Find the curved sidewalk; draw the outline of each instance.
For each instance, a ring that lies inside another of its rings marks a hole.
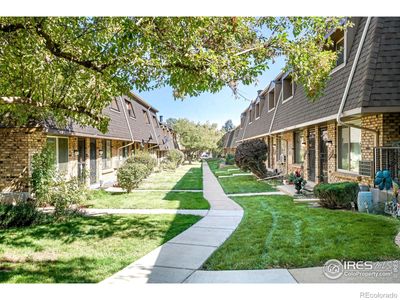
[[[188,229],[166,243],[152,251],[127,267],[101,282],[102,283],[182,283],[198,270],[213,252],[229,237],[239,224],[243,216],[243,210],[238,204],[227,197],[215,177],[212,173],[207,163],[203,163],[203,192],[204,198],[208,200],[210,204],[210,210],[205,217]]]

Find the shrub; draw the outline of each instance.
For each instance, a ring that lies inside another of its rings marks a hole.
[[[234,155],[229,153],[228,155],[227,153],[225,160],[225,164],[230,165],[234,165],[235,163],[235,157]]]
[[[175,165],[175,168],[179,167],[183,162],[184,160],[184,153],[181,151],[177,149],[173,149],[168,151],[166,156],[164,160],[166,160],[170,162]]]
[[[161,162],[161,166],[163,170],[175,170],[177,167],[175,163],[166,159],[165,159]]]
[[[146,177],[151,174],[151,173],[157,165],[157,160],[147,152],[141,151],[128,158],[126,161],[128,164],[132,163],[136,163],[141,164],[146,166],[147,170],[145,177]]]
[[[122,166],[118,169],[117,174],[117,179],[120,187],[124,189],[129,193],[135,188],[136,188],[141,181],[148,176],[149,170],[147,166],[141,163],[137,163],[132,159],[127,159]]]
[[[237,166],[244,171],[250,171],[260,178],[265,177],[268,173],[265,164],[267,157],[267,146],[264,140],[258,139],[254,140],[245,141],[238,146],[236,150],[235,157],[235,161]]]
[[[62,176],[57,176],[49,190],[49,194],[50,204],[54,206],[55,210],[55,214],[57,217],[70,215],[70,213],[76,211],[80,204],[86,201],[89,197],[89,191],[85,184],[75,177],[69,180],[65,180]]]
[[[348,209],[351,208],[351,202],[356,203],[357,196],[359,189],[358,183],[354,182],[343,182],[339,183],[323,183],[317,184],[314,188],[314,192],[316,196],[320,199],[321,206],[328,208],[344,208]]]
[[[0,204],[0,228],[20,227],[24,227],[32,225],[38,223],[44,219],[44,214],[36,209],[35,203],[31,201],[20,201],[15,204]]]
[[[42,151],[33,155],[32,162],[32,169],[31,182],[33,191],[36,199],[40,202],[48,202],[49,189],[53,181],[56,171],[54,162],[55,160],[55,153],[48,145],[42,149]]]

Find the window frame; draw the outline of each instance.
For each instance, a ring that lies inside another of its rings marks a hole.
[[[261,114],[260,105],[260,101],[259,101],[255,103],[255,120],[258,120],[260,118]]]
[[[150,119],[148,113],[148,111],[146,110],[142,110],[143,114],[146,124],[150,125],[151,124]]]
[[[128,117],[132,119],[136,119],[136,116],[133,105],[131,101],[127,99],[123,99],[125,100],[126,107],[127,106]]]
[[[351,166],[351,128],[355,128],[354,127],[348,126],[341,126],[337,125],[336,146],[337,159],[336,163],[337,171],[339,172],[351,174],[356,175],[360,175],[358,170],[356,171],[350,170]],[[339,144],[340,142],[340,134],[343,129],[344,128],[345,128],[349,130],[349,138],[348,153],[348,157],[349,169],[344,169],[339,167],[339,162],[341,161],[342,155],[340,148],[341,144]],[[360,132],[360,161],[362,160],[361,158],[362,152],[361,154],[362,134],[362,130],[360,129],[359,128]]]
[[[102,152],[103,150],[102,159],[102,170],[108,170],[112,169],[112,141],[108,139],[103,139],[102,142]],[[111,154],[109,158],[107,158],[107,153]],[[107,151],[108,145],[107,145],[109,142],[109,152]]]
[[[121,112],[119,106],[117,99],[113,99],[113,100],[110,106],[110,110],[116,112],[120,113]],[[116,104],[117,108],[113,108],[112,106],[114,102]]]
[[[294,96],[295,88],[295,84],[291,75],[291,73],[289,73],[282,77],[282,88],[281,86],[282,92],[282,104],[287,102],[291,100]],[[287,97],[289,98],[284,99],[284,95],[285,91],[284,86],[286,80],[287,82],[287,79],[286,78],[290,76],[291,78],[291,84],[292,88],[291,89],[292,91],[291,96]]]
[[[271,89],[268,93],[267,96],[268,94],[268,112],[270,112],[274,110],[276,106],[275,95],[275,89]],[[270,98],[272,94],[273,105],[274,104],[272,108],[270,108]]]
[[[67,144],[67,160],[65,163],[67,167],[65,171],[68,175],[68,167],[70,159],[69,158],[69,138],[67,137],[62,137],[58,136],[48,135],[46,138],[46,145],[49,138],[54,139],[55,139],[56,143],[55,142],[56,147],[55,160],[56,169],[59,173],[60,169],[59,154],[59,139],[63,139],[67,141],[66,146]]]
[[[253,121],[252,112],[253,109],[251,109],[253,108],[249,109],[248,114],[249,112],[249,123],[247,124],[252,124]]]
[[[344,32],[343,37],[338,40],[338,42],[333,46],[337,46],[335,45],[342,40],[344,40],[343,55],[343,63],[340,63],[342,64],[336,66],[330,73],[331,76],[333,74],[344,67],[347,63],[347,29],[345,29]],[[337,31],[333,31],[327,38],[336,32]],[[337,51],[336,49],[335,52]]]

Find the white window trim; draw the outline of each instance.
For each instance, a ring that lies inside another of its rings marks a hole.
[[[269,97],[270,93],[275,89],[273,89],[269,91],[267,95],[268,95],[268,112],[270,112],[274,110],[276,106],[275,95],[275,90],[274,93],[274,106],[271,110],[269,104]]]
[[[343,39],[344,39],[344,47],[343,52],[344,56],[343,63],[335,67],[330,73],[330,75],[331,75],[343,68],[347,63],[347,29],[345,29],[343,38],[342,38],[338,40],[341,41]]]
[[[58,172],[59,170],[59,139],[67,139],[67,162],[65,163],[69,164],[69,142],[68,137],[62,137],[58,136],[48,135],[47,138],[55,138],[56,142],[56,168]]]
[[[339,127],[343,127],[339,125],[337,125],[336,132],[336,154],[337,152],[336,159],[336,168],[337,172],[348,174],[350,175],[361,176],[358,172],[348,170],[339,168]]]
[[[118,113],[121,113],[121,110],[119,109],[116,109],[110,106],[110,110]],[[119,108],[119,105],[117,100],[115,100],[117,104],[118,108]]]
[[[283,104],[291,100],[294,96],[294,87],[295,85],[293,79],[292,80],[292,95],[289,97],[285,99],[283,99],[284,89],[284,84],[286,77],[287,77],[291,74],[290,73],[288,74],[284,77],[282,79],[282,104]]]

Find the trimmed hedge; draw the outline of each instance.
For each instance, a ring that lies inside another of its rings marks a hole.
[[[351,209],[351,203],[357,203],[357,198],[359,187],[358,183],[354,182],[341,182],[339,183],[323,183],[317,184],[314,188],[314,193],[320,200],[320,205],[323,207],[333,209],[338,208]]]
[[[147,166],[141,163],[137,163],[132,159],[127,159],[122,166],[118,169],[117,174],[117,178],[119,186],[124,189],[129,193],[138,186],[141,181],[148,176],[149,172]]]
[[[147,152],[143,151],[140,151],[128,158],[127,158],[126,162],[129,163],[135,163],[142,164],[146,166],[147,170],[145,177],[149,176],[157,165],[157,160],[151,155]]]
[[[177,149],[173,149],[168,151],[164,160],[166,165],[170,164],[169,165],[169,169],[170,168],[173,166],[175,166],[171,169],[175,169],[178,167],[183,163],[184,159],[184,153],[181,151]]]
[[[37,210],[35,203],[28,201],[21,201],[14,204],[0,204],[0,228],[24,227],[39,223],[44,218],[44,214]]]

